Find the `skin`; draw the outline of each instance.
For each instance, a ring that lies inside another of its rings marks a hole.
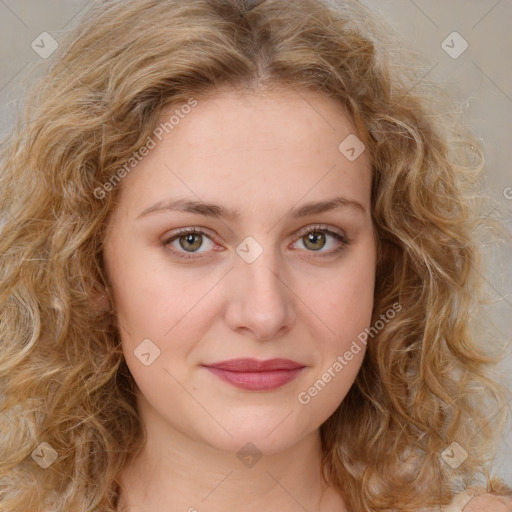
[[[463,509],[464,512],[512,512],[512,497],[499,497],[488,494],[484,494],[474,498]]]
[[[371,167],[366,151],[352,162],[337,148],[346,137],[357,132],[341,105],[321,92],[286,89],[258,94],[219,88],[213,95],[199,99],[196,107],[123,180],[119,202],[110,219],[104,256],[125,357],[138,388],[138,408],[149,437],[142,453],[123,471],[121,510],[150,512],[220,510],[348,511],[341,497],[321,480],[319,427],[340,405],[354,381],[363,360],[364,348],[306,405],[300,403],[297,396],[312,386],[371,322],[376,262],[376,238],[370,212]],[[245,391],[224,382],[201,365],[239,357],[288,358],[306,365],[297,378],[281,387],[270,391]],[[137,217],[155,203],[173,198],[183,198],[214,203],[240,211],[239,219],[221,219],[183,211],[161,210]],[[345,207],[292,219],[289,211],[310,202],[324,201],[339,196],[358,203],[362,207]],[[147,367],[133,353],[144,339],[150,339],[161,354]],[[249,264],[235,250],[250,235],[264,251]],[[348,238],[346,246],[324,231],[325,239],[313,243],[300,231],[305,227],[318,234],[318,223]],[[262,457],[250,468],[241,462],[236,453],[250,441]],[[198,227],[206,233],[193,239],[190,251],[184,236],[162,246],[179,228]],[[191,260],[180,259],[179,254],[199,256]],[[168,120],[171,107],[161,117]]]

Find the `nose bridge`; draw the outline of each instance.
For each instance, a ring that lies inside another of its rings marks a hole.
[[[234,329],[246,328],[252,330],[258,339],[268,339],[276,336],[283,327],[289,326],[292,318],[292,306],[290,293],[282,277],[284,273],[284,264],[270,242],[270,237],[265,238],[266,242],[259,242],[254,238],[248,237],[237,246],[238,256],[232,276],[234,284],[234,294],[231,298],[229,318]]]

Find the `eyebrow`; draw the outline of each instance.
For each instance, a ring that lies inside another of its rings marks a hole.
[[[155,212],[172,211],[179,211],[191,213],[214,218],[221,218],[229,220],[236,220],[240,218],[240,211],[233,209],[229,209],[223,206],[207,202],[183,199],[170,199],[172,200],[158,202],[141,212],[137,217],[137,219],[148,215]],[[337,209],[351,209],[366,214],[366,208],[360,203],[354,200],[342,197],[337,197],[323,201],[307,203],[289,212],[288,217],[294,218],[300,218],[315,214],[323,213]]]

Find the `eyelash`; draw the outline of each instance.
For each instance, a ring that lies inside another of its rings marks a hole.
[[[347,237],[336,232],[323,225],[317,225],[315,226],[309,227],[299,232],[297,240],[311,233],[326,233],[337,239],[340,245],[335,249],[325,253],[317,253],[322,257],[332,256],[339,253],[344,250],[349,243]],[[211,239],[206,232],[198,228],[184,228],[179,230],[170,237],[164,239],[161,243],[162,246],[167,248],[174,240],[189,234],[199,234]],[[179,251],[175,249],[171,249],[173,253],[177,254],[179,258],[187,260],[196,260],[201,258],[204,256],[196,256],[197,253],[188,253]],[[307,251],[311,253],[315,251]]]

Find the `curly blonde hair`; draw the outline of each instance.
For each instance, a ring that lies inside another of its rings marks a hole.
[[[0,182],[0,382],[1,388],[0,511],[116,511],[120,472],[140,451],[146,436],[135,406],[135,383],[124,360],[112,302],[107,312],[97,305],[110,287],[101,256],[108,216],[115,208],[120,186],[99,197],[98,192],[151,136],[165,107],[207,95],[223,85],[256,90],[281,86],[316,89],[343,103],[366,142],[372,165],[372,215],[380,242],[372,324],[397,301],[403,307],[371,341],[356,381],[338,409],[321,427],[324,472],[330,483],[340,492],[349,508],[367,512],[408,510],[446,504],[461,489],[482,482],[491,493],[512,494],[502,481],[488,476],[493,444],[506,420],[505,391],[487,373],[500,356],[478,342],[471,319],[484,302],[478,235],[491,220],[482,215],[483,202],[477,194],[483,162],[483,147],[452,110],[443,109],[446,94],[421,77],[416,55],[398,49],[388,27],[357,1],[325,0],[105,0],[94,3],[57,51],[27,97],[25,109],[2,146]],[[455,441],[469,454],[461,466],[453,468],[440,456]],[[37,464],[32,453],[45,442],[58,456],[45,470]]]

